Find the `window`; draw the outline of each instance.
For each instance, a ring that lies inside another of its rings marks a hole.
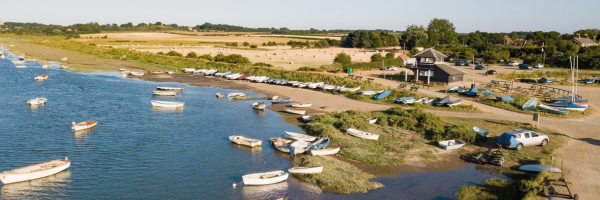
[[[533,132],[531,132],[531,136],[534,137],[538,137],[539,135],[537,133]]]
[[[433,76],[433,71],[419,71],[419,75],[422,76]]]
[[[433,63],[435,59],[433,58],[421,58],[421,62],[426,63]]]
[[[530,138],[530,133],[526,133],[524,134],[525,138]]]

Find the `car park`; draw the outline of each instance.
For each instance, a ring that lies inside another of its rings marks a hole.
[[[490,75],[497,74],[496,70],[490,70],[486,71],[486,74]]]
[[[528,64],[519,64],[519,69],[528,70],[530,70],[534,68],[530,65]]]
[[[521,150],[522,148],[526,146],[539,145],[543,147],[547,145],[549,141],[549,137],[547,135],[535,132],[530,130],[524,129],[515,130],[503,133],[498,139],[498,144],[508,148],[513,148],[517,150]]]
[[[477,70],[484,70],[487,68],[485,66],[481,65],[476,65],[474,68]]]

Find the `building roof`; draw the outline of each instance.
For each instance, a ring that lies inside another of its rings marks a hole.
[[[452,75],[462,75],[467,73],[459,69],[449,65],[445,63],[435,63],[436,66],[447,73],[447,74]]]
[[[404,54],[398,54],[400,55],[396,58],[400,58],[404,60],[410,59],[410,57],[408,55]]]
[[[426,57],[429,58],[443,58],[447,57],[447,56],[437,51],[432,48],[430,48],[414,55],[413,57],[418,58]]]
[[[599,43],[591,39],[586,37],[583,37],[579,38],[575,37],[570,40],[571,41],[573,41],[579,44],[596,45]]]

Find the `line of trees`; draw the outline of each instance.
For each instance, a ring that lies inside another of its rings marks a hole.
[[[380,33],[358,30],[347,34],[349,35],[342,37],[341,45],[345,47],[364,48],[375,48],[393,46],[398,46],[399,42],[398,43],[398,39],[395,34],[390,34],[384,31],[378,32]]]

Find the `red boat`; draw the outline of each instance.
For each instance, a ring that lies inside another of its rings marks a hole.
[[[241,76],[237,78],[235,79],[237,80],[241,80],[251,76],[250,74],[245,74]]]
[[[47,80],[48,78],[48,76],[46,75],[39,75],[34,78],[36,80]]]

